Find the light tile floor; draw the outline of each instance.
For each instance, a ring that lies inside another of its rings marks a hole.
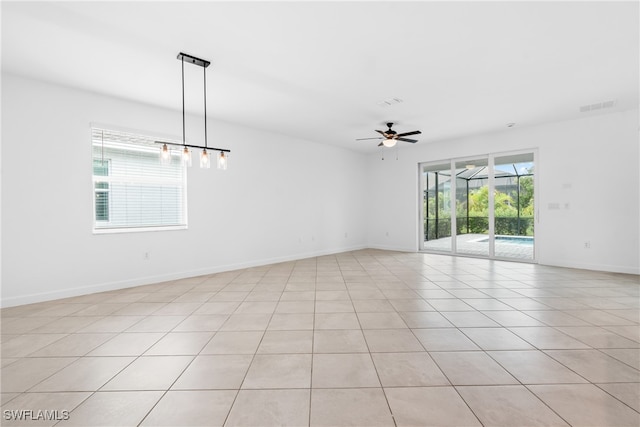
[[[75,426],[267,426],[271,425],[452,426],[640,426],[640,282],[636,276],[426,254],[363,250],[11,308],[2,309],[2,425]],[[69,418],[65,420],[10,420],[16,416]]]

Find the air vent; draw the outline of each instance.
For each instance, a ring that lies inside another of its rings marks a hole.
[[[598,111],[598,110],[611,108],[615,106],[617,101],[615,100],[607,100],[609,101],[605,101],[597,103],[586,105],[581,106],[579,109],[581,113],[589,112],[594,111]]]
[[[377,103],[377,105],[384,108],[397,104],[401,103],[404,101],[402,99],[393,97],[394,98],[389,98]]]

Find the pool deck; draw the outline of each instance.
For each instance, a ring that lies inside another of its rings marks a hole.
[[[495,245],[495,257],[525,260],[534,260],[534,245],[517,242],[502,241],[496,240]],[[457,236],[456,240],[457,252],[459,254],[482,256],[488,256],[489,252],[489,245],[488,241],[479,241],[487,238],[489,236],[482,234],[465,234]],[[428,251],[451,252],[451,236],[439,239],[424,242],[424,249]]]

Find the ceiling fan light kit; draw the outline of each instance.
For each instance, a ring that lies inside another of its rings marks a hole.
[[[192,161],[191,150],[188,148],[195,148],[202,149],[200,160],[200,167],[208,169],[211,165],[211,154],[206,150],[217,151],[217,165],[218,169],[226,170],[228,162],[228,154],[224,153],[230,153],[229,149],[209,147],[207,139],[207,113],[206,90],[206,68],[210,65],[209,61],[180,52],[176,58],[181,61],[182,69],[182,144],[162,141],[155,141],[156,143],[163,144],[160,153],[161,164],[170,164],[171,160],[171,154],[169,146],[178,146],[183,147],[182,154],[182,161],[187,166],[192,166]],[[204,94],[204,146],[198,145],[186,144],[185,131],[185,101],[184,78],[184,65],[185,61],[203,68]]]
[[[395,146],[396,145],[396,141],[397,140],[389,138],[391,139],[385,139],[382,143],[383,146],[390,148]]]

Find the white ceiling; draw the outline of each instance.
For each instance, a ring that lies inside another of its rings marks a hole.
[[[616,99],[615,111],[638,106],[639,36],[638,2],[166,2],[2,2],[2,67],[5,71],[177,110],[181,110],[180,63],[175,57],[181,51],[213,62],[207,72],[208,117],[366,152],[375,150],[376,141],[353,141],[357,138],[374,137],[387,121],[397,122],[396,131],[422,130],[419,144],[471,134],[505,129],[511,121],[520,126],[584,116],[579,106]],[[202,113],[202,68],[187,64],[185,69],[188,110]],[[385,107],[379,105],[383,100],[396,97],[404,102]]]

